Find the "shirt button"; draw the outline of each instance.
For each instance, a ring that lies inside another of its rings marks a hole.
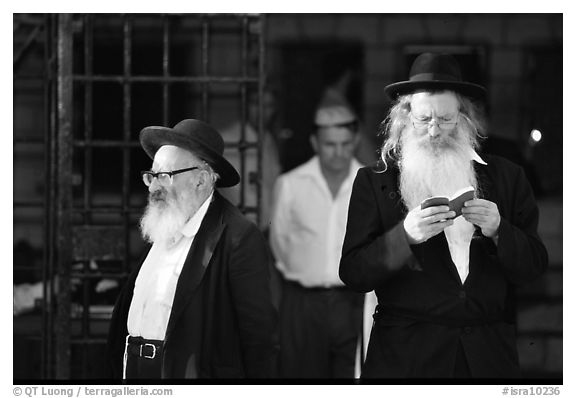
[[[465,290],[461,290],[458,295],[460,299],[464,299],[466,298],[466,294]]]

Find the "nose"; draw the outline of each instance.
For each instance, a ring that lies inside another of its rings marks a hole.
[[[437,137],[440,133],[440,129],[437,122],[436,121],[432,121],[431,125],[428,126],[428,135],[432,138]]]
[[[158,190],[159,185],[158,178],[153,178],[152,181],[148,187],[150,193],[154,192],[154,191]]]
[[[338,157],[342,157],[344,154],[344,146],[342,145],[337,145],[335,149],[335,155]]]

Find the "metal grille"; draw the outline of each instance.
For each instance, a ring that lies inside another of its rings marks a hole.
[[[26,372],[27,377],[46,377],[53,347],[50,332],[53,328],[54,314],[45,298],[52,296],[54,291],[53,279],[54,251],[55,243],[49,229],[56,219],[53,209],[57,186],[46,182],[54,180],[51,151],[55,144],[53,137],[55,122],[54,106],[55,92],[54,66],[56,27],[54,16],[38,14],[13,14],[14,56],[13,60],[14,132],[14,242],[24,240],[26,244],[24,260],[17,259],[15,246],[14,271],[14,285],[33,283],[41,286],[44,298],[36,303],[40,311],[28,317],[19,317],[14,319],[14,336],[22,335],[20,340],[15,338],[14,358],[29,364],[32,372]],[[15,375],[23,376],[21,370],[15,366]],[[33,109],[33,117],[25,113],[26,109]],[[35,357],[29,357],[32,352]]]
[[[197,118],[212,124],[233,116],[241,120],[240,140],[226,144],[240,151],[240,174],[244,175],[246,149],[256,147],[260,171],[263,127],[261,100],[259,104],[258,142],[249,144],[245,138],[248,90],[257,90],[261,99],[264,87],[264,17],[253,14],[87,15],[60,14],[46,16],[53,28],[46,30],[49,53],[54,55],[53,64],[47,63],[47,70],[55,72],[56,78],[52,80],[47,126],[47,212],[45,282],[58,280],[51,303],[43,312],[49,321],[43,332],[44,343],[43,377],[59,379],[105,377],[103,351],[114,298],[131,268],[137,262],[143,248],[136,226],[146,201],[147,189],[139,180],[139,171],[150,167],[151,162],[139,147],[138,134],[143,127],[151,125],[172,126],[184,118]],[[255,208],[243,205],[247,181],[241,181],[240,208],[258,218],[260,198],[259,181],[256,177],[258,200]]]

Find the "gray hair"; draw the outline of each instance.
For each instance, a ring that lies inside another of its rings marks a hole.
[[[202,160],[201,159],[201,164],[199,165],[199,169],[207,172],[211,181],[213,188],[215,185],[219,178],[220,180],[220,175],[216,172],[214,170],[206,161]]]
[[[216,173],[210,164],[205,160],[197,153],[191,150],[185,149],[185,153],[187,157],[191,164],[195,165],[201,171],[206,171],[209,175],[211,182],[213,188],[220,177],[219,173]]]
[[[401,137],[403,132],[410,122],[410,117],[411,109],[410,105],[413,94],[406,94],[399,97],[392,105],[388,114],[381,124],[379,135],[385,136],[384,141],[380,151],[380,159],[383,163],[384,167],[383,171],[387,170],[387,163],[386,159],[398,160],[401,148]],[[486,127],[486,120],[481,106],[475,103],[470,99],[455,92],[449,91],[456,95],[459,105],[459,112],[466,122],[469,141],[474,149],[478,148],[480,144],[480,139],[485,138],[484,134]],[[442,91],[430,91],[431,94]]]

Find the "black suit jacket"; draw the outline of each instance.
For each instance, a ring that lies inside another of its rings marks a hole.
[[[515,337],[514,286],[534,279],[544,271],[548,262],[547,253],[537,233],[538,211],[533,194],[521,168],[502,158],[486,155],[487,166],[475,163],[482,197],[497,204],[501,217],[497,246],[477,229],[470,245],[469,274],[463,285],[452,261],[445,235],[441,233],[421,244],[408,245],[402,223],[407,211],[400,198],[397,166],[391,162],[385,172],[379,173],[369,167],[359,170],[354,183],[349,210],[347,227],[340,266],[340,277],[349,287],[364,293],[374,289],[378,298],[378,305],[362,377],[450,377],[453,372],[458,344],[462,344],[473,377],[493,378],[498,377],[515,378],[520,376]]]
[[[174,379],[195,378],[259,378],[274,377],[277,350],[277,315],[271,300],[269,277],[269,270],[271,258],[266,241],[256,226],[245,218],[238,210],[215,191],[213,201],[210,205],[186,259],[179,278],[164,343],[164,355],[162,361],[162,378]],[[135,281],[142,263],[131,274],[121,292],[112,315],[108,341],[108,354],[113,378],[121,378],[125,340],[127,333],[127,318],[132,298]]]

